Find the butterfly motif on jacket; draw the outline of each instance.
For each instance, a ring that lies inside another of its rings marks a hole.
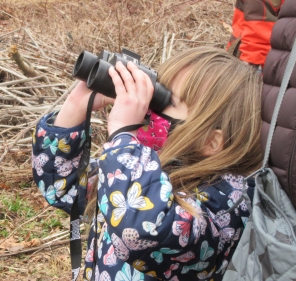
[[[40,127],[38,130],[37,135],[38,137],[42,137],[40,136],[44,137],[46,133],[46,129],[45,131],[44,129]]]
[[[108,272],[106,271],[102,271],[104,272],[100,273],[99,270],[98,266],[96,266],[94,274],[95,274],[95,276],[94,280],[99,281],[111,281],[111,278]],[[91,268],[87,268],[86,271],[86,277],[87,281],[90,281],[92,277],[93,271]]]
[[[144,261],[140,260],[135,260],[132,265],[133,267],[134,268],[140,271],[143,271],[147,270],[147,266],[146,266]]]
[[[226,243],[227,243],[234,239],[235,232],[234,228],[227,227],[222,229],[219,232],[219,239],[218,250],[218,254],[223,251],[225,244]]]
[[[144,281],[144,274],[135,269],[133,271],[133,275],[131,272],[131,267],[129,264],[125,263],[124,264],[121,270],[117,272],[115,277],[115,281]]]
[[[125,174],[124,175],[120,169],[118,169],[113,173],[109,173],[107,174],[108,182],[108,186],[111,187],[116,180],[123,181],[123,180],[127,180],[127,176]]]
[[[170,255],[179,253],[181,250],[166,248],[162,248],[157,251],[152,252],[150,255],[151,259],[152,258],[159,264],[163,262],[163,255]]]
[[[84,129],[81,133],[81,140],[79,146],[79,148],[83,145],[86,139],[86,136],[85,131]]]
[[[98,205],[101,211],[105,216],[107,215],[109,206],[108,205],[108,196],[107,198],[106,194],[104,194],[101,199],[101,200],[100,204],[98,201]]]
[[[203,272],[197,274],[198,278],[202,280],[204,280],[211,277],[215,270],[215,266],[209,273],[207,271],[203,271]]]
[[[178,221],[174,221],[172,226],[173,232],[174,235],[179,236],[179,244],[183,247],[185,247],[188,243],[193,216],[182,208],[183,207],[177,206],[176,207],[176,212],[183,220]]]
[[[209,262],[204,261],[214,254],[214,249],[210,247],[209,246],[207,241],[205,239],[201,244],[200,256],[200,260],[199,262],[188,266],[184,266],[181,272],[182,274],[186,274],[187,272],[191,270],[200,271],[204,270],[209,264]]]
[[[119,146],[121,142],[121,139],[118,139],[115,141],[108,142],[103,145],[104,149],[106,150],[110,148]]]
[[[143,147],[142,150],[141,155],[140,157],[131,155],[130,153],[126,153],[120,154],[117,158],[117,160],[127,168],[132,170],[131,175],[131,180],[133,181],[141,177],[143,170],[147,172],[156,170],[159,166],[159,165],[155,160],[151,161],[151,148],[149,147]]]
[[[231,194],[230,193],[229,198],[231,198],[233,202],[237,202],[241,196],[242,195],[242,191],[238,190],[233,190]],[[248,209],[247,205],[244,199],[239,205],[239,207],[242,209],[240,210],[247,211]]]
[[[162,224],[162,221],[165,216],[165,213],[163,211],[158,214],[158,215],[155,223],[147,221],[142,222],[143,229],[147,232],[154,236],[158,235],[158,231],[157,233],[156,228]]]
[[[45,149],[50,148],[51,153],[54,155],[55,155],[58,148],[58,140],[59,139],[55,138],[52,140],[50,137],[46,136],[43,140],[42,148]]]
[[[43,194],[45,194],[44,196],[50,204],[52,204],[56,202],[56,198],[61,198],[66,192],[66,179],[62,179],[54,182],[54,185],[50,185],[45,192],[45,186],[43,181],[40,181],[39,184],[39,188]]]
[[[79,134],[78,131],[76,131],[71,133],[70,132],[70,137],[71,139],[75,139]]]
[[[117,258],[114,252],[114,247],[115,246],[111,245],[108,250],[106,254],[103,257],[103,261],[104,265],[107,265],[109,267],[115,266],[117,263]]]
[[[64,195],[59,199],[63,202],[66,202],[70,204],[73,204],[74,200],[73,202],[73,196],[74,198],[77,194],[77,190],[74,184],[71,189],[67,192],[68,193]]]
[[[93,262],[94,260],[94,238],[93,238],[89,248],[88,250],[85,258],[85,262]]]
[[[67,145],[67,141],[64,137],[63,139],[59,140],[58,145],[59,150],[67,154],[71,152],[71,147],[68,143]]]
[[[172,203],[173,198],[172,187],[172,186],[169,180],[167,175],[163,172],[162,172],[160,176],[160,181],[162,185],[160,191],[160,197],[163,202],[167,202],[167,206],[170,207]]]
[[[36,171],[38,176],[42,176],[44,172],[43,170],[43,166],[49,161],[49,156],[44,153],[42,153],[37,156],[35,156],[32,152],[32,169],[33,167]]]
[[[230,245],[225,252],[224,255],[226,258],[228,256],[234,244],[234,241],[231,241]]]
[[[66,194],[66,179],[62,179],[54,182],[54,185],[50,185],[45,191],[45,183],[41,180],[38,184],[38,186],[41,192],[46,199],[49,203],[50,204],[56,203],[56,199],[59,198],[63,198]],[[71,194],[71,190],[67,192],[69,193],[70,192]]]
[[[127,194],[127,200],[120,191],[116,191],[112,192],[110,196],[110,200],[115,208],[112,212],[111,223],[111,225],[115,227],[118,226],[121,221],[123,217],[129,209],[135,209],[143,211],[146,210],[152,209],[155,205],[150,201],[149,197],[141,196],[142,190],[140,183],[136,182],[128,189]]]
[[[229,225],[231,218],[230,214],[229,213],[225,213],[225,210],[220,210],[216,215],[209,210],[208,209],[208,213],[213,222],[220,228],[222,228]]]
[[[130,250],[134,251],[145,250],[145,249],[154,247],[159,244],[157,243],[159,242],[145,239],[141,239],[139,234],[137,230],[133,228],[125,228],[122,233],[122,239],[120,238],[114,233],[111,235],[111,239],[114,246],[115,255],[120,259],[125,261],[129,258],[130,252]]]
[[[100,233],[102,229],[102,225],[105,221],[105,217],[103,216],[102,212],[98,212],[98,214],[96,218],[94,216],[92,223],[93,231],[99,233]],[[96,226],[97,224],[97,228]]]
[[[170,278],[172,274],[173,269],[174,270],[177,270],[179,267],[179,263],[174,264],[170,265],[169,271],[168,269],[164,274],[164,275],[166,278]]]
[[[179,261],[180,262],[187,262],[195,258],[195,254],[191,251],[189,251],[181,255],[176,257],[172,257],[171,260]]]
[[[218,237],[220,235],[216,227],[211,218],[209,218],[210,223],[212,232],[212,234],[214,237]]]
[[[221,271],[221,275],[223,275],[228,265],[228,261],[225,259],[224,259],[220,267],[216,272],[216,273],[220,273]]]
[[[68,160],[60,156],[55,157],[54,166],[57,170],[58,175],[65,177],[71,174],[73,168],[78,168],[79,162],[82,152],[79,155],[71,160]]]

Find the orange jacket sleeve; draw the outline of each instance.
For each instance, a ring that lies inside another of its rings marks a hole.
[[[277,19],[277,15],[284,0],[237,0],[234,12],[232,24],[233,32],[226,48],[227,49],[242,60],[250,63],[263,66],[267,54],[270,49],[270,37],[273,26]]]

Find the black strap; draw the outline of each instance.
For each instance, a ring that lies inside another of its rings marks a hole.
[[[82,257],[82,251],[80,230],[79,226],[80,222],[79,213],[79,203],[78,205],[79,190],[78,190],[72,206],[70,216],[70,253],[72,272],[72,281],[75,281],[77,278],[80,270]],[[85,143],[81,157],[79,163],[77,171],[76,170],[78,182],[85,171],[89,163],[90,159],[91,142],[90,129],[90,125],[91,113],[94,100],[96,92],[92,92],[92,93],[89,99],[87,108],[85,126],[85,132],[86,138]]]
[[[95,222],[95,232],[94,243],[93,266],[91,281],[95,281],[95,271],[97,260],[97,242],[97,224],[98,226],[97,218],[99,211],[98,203],[97,202],[96,204],[96,210],[94,224]],[[98,202],[98,192],[96,192],[97,201]],[[100,230],[103,231],[103,229]]]
[[[140,124],[129,125],[121,128],[117,130],[110,135],[107,140],[108,142],[112,141],[113,138],[118,134],[124,132],[128,132],[136,130],[143,126],[151,124],[150,123],[150,118],[148,118],[150,117],[146,118],[144,122]]]
[[[71,259],[72,275],[72,281],[76,280],[78,276],[80,269],[81,265],[82,253],[81,242],[81,238],[79,224],[80,224],[79,219],[79,218],[78,195],[79,194],[77,194],[74,200],[73,205],[71,209],[70,220],[70,255]]]

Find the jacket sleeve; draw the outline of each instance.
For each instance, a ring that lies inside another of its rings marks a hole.
[[[269,1],[237,0],[234,12],[232,25],[233,29],[233,32],[226,49],[232,51],[236,50],[236,55],[243,61],[257,65],[264,65],[266,56],[270,49],[270,37],[273,26],[276,21],[281,5],[285,1],[281,0]]]
[[[87,174],[85,173],[78,180],[76,172],[81,155],[85,139],[84,124],[71,128],[63,128],[52,126],[54,113],[51,113],[41,119],[33,133],[32,166],[34,180],[43,195],[49,204],[70,213],[71,207],[77,195],[78,197],[79,213],[82,214],[84,210],[86,202],[87,186]]]
[[[106,143],[106,149],[100,158],[99,180],[100,179],[98,194],[100,208],[105,218],[116,256],[146,274],[168,280],[178,271],[178,274],[186,274],[189,280],[196,278],[196,271],[207,270],[208,273],[213,272],[217,264],[217,255],[226,251],[231,242],[236,234],[236,229],[240,227],[241,223],[232,228],[228,227],[223,246],[219,238],[219,231],[211,221],[212,213],[207,213],[206,207],[200,201],[188,198],[187,202],[195,208],[200,216],[194,217],[183,208],[173,199],[172,186],[166,173],[162,171],[157,153],[153,150],[138,143],[136,139],[126,134],[120,134],[111,143]],[[190,266],[186,262],[191,260]]]

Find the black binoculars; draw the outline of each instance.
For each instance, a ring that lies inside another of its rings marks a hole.
[[[129,60],[137,65],[139,69],[145,72],[150,78],[154,87],[154,92],[149,107],[152,111],[158,112],[162,112],[167,105],[169,104],[171,96],[171,91],[170,91],[160,83],[156,82],[157,78],[157,72],[154,70],[140,63],[140,56],[137,54],[126,49],[122,49],[122,53],[112,53],[103,49],[98,56],[86,51],[82,52],[75,63],[73,73],[73,77],[74,77],[87,83],[87,87],[91,90],[112,98],[116,98],[115,87],[111,78],[108,73],[108,70],[112,64],[114,67],[117,61],[121,61],[126,66]]]

